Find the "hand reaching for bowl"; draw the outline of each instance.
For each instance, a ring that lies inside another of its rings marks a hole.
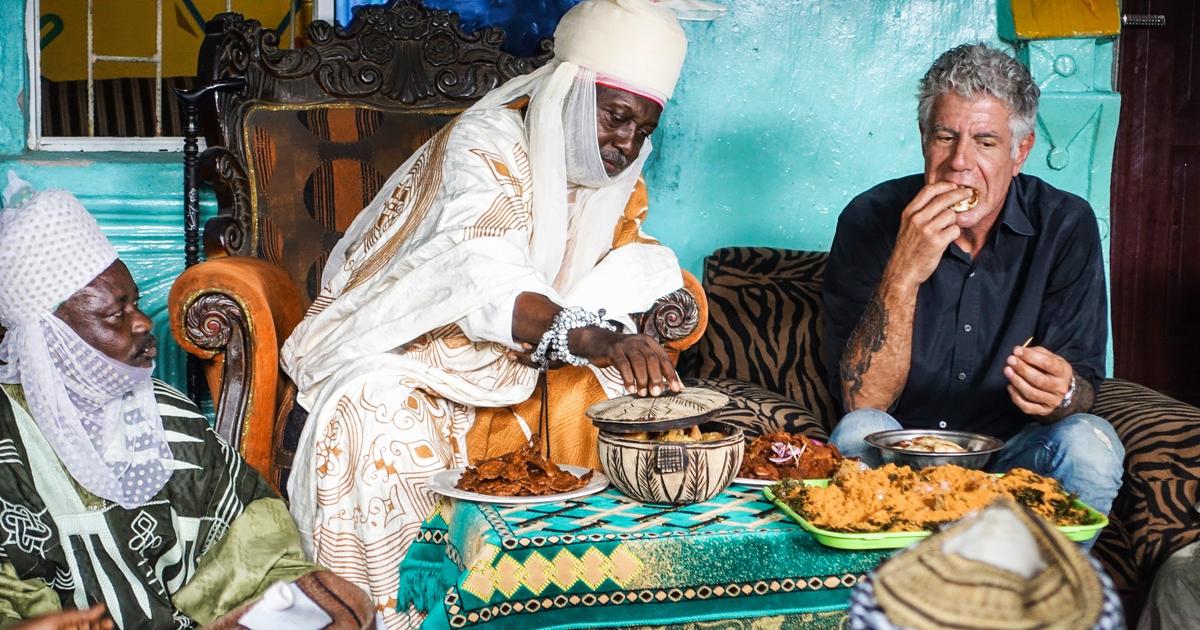
[[[616,333],[597,328],[588,327],[572,330],[568,337],[572,352],[601,368],[615,366],[619,372],[627,392],[641,396],[658,396],[668,392],[675,393],[682,391],[683,386],[665,349],[653,339],[645,335]],[[531,359],[533,345],[522,342],[522,352],[508,351],[509,358],[530,366],[534,365]],[[561,362],[551,362],[549,368],[554,369],[562,366]]]

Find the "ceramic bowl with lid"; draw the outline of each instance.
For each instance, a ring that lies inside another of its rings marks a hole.
[[[710,420],[712,414],[728,404],[728,397],[712,390],[689,387],[677,394],[643,398],[627,396],[599,402],[585,412],[599,429],[599,458],[607,476],[621,492],[639,501],[660,504],[689,504],[707,500],[723,491],[732,481],[741,465],[744,438],[741,429]],[[703,433],[707,439],[689,440],[684,438],[696,432]]]

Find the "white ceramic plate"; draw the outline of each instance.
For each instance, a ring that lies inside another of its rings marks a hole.
[[[444,496],[476,502],[504,505],[531,505],[555,502],[587,496],[603,491],[609,484],[608,478],[601,472],[595,471],[590,481],[584,486],[573,491],[539,496],[496,496],[460,490],[456,485],[463,472],[461,468],[438,472],[428,479],[427,485],[433,491]],[[579,477],[587,473],[590,469],[584,467],[561,465],[561,468]]]
[[[752,478],[737,477],[732,481],[735,483],[758,487],[765,487],[778,483],[778,480],[772,480]]]

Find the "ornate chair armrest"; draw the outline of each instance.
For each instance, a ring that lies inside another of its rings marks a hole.
[[[172,334],[185,350],[201,359],[216,408],[216,431],[240,451],[250,465],[269,478],[275,413],[282,388],[278,360],[279,348],[303,315],[303,298],[284,270],[268,262],[251,257],[231,256],[203,262],[187,269],[173,284],[168,301]]]
[[[667,348],[678,352],[686,349],[696,343],[703,335],[706,329],[708,320],[708,306],[706,296],[700,282],[689,272],[683,271],[684,287],[657,300],[651,309],[642,314],[639,323],[641,331],[664,344]]]

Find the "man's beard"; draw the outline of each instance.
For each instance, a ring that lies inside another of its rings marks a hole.
[[[629,160],[625,155],[616,149],[601,149],[600,152],[602,160],[616,166],[619,173],[629,166]]]

